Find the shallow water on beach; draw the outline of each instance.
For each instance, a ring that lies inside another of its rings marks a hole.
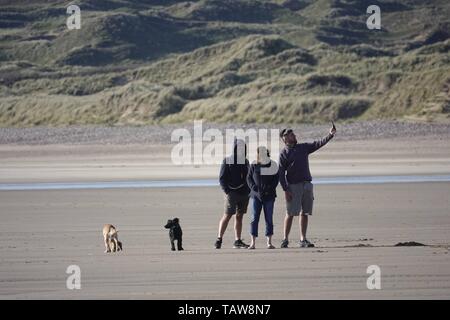
[[[190,180],[158,180],[136,181],[110,181],[88,182],[47,183],[28,183],[6,184],[0,184],[0,191],[16,191],[39,190],[59,190],[94,189],[133,188],[178,188],[201,187],[208,187],[219,186],[218,179],[192,179]],[[403,176],[353,176],[331,177],[322,177],[313,179],[313,183],[319,185],[346,184],[374,184],[397,183],[441,182],[450,182],[450,175],[405,175]]]

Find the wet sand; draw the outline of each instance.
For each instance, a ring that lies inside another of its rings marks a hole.
[[[28,146],[6,144],[0,146],[0,183],[61,182],[110,181],[184,179],[217,179],[220,165],[173,165],[170,157],[173,145],[167,144],[160,145],[146,144],[116,145],[58,145]],[[450,146],[448,139],[428,137],[368,140],[343,141],[338,138],[310,156],[311,171],[315,177],[388,175],[430,175],[450,173]],[[274,159],[278,158],[278,154],[272,154]]]
[[[112,190],[41,191],[0,191],[0,210],[2,222],[0,226],[0,298],[5,299],[86,299],[216,299],[302,299],[306,298],[343,299],[450,298],[450,228],[449,203],[450,183],[415,183],[409,184],[316,186],[315,193],[316,199],[314,215],[311,219],[309,234],[317,248],[301,249],[295,245],[298,234],[297,226],[292,230],[291,249],[265,250],[263,236],[258,239],[256,250],[232,249],[233,235],[232,228],[226,231],[223,250],[212,249],[222,208],[222,194],[217,188]],[[116,254],[103,254],[101,228],[104,223],[114,223],[118,228],[125,250]],[[162,227],[166,220],[175,216],[179,217],[185,234],[183,252],[171,252],[167,231]],[[65,269],[70,265],[78,265],[81,269],[81,290],[67,290]],[[381,290],[368,290],[366,285],[368,265],[378,265],[381,269]],[[280,246],[284,203],[280,197],[276,203],[274,244]],[[397,242],[415,241],[430,245],[425,247],[393,247]],[[249,219],[248,214],[245,218],[244,238],[249,239],[247,234]]]

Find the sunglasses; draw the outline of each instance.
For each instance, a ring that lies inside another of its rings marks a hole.
[[[285,131],[282,135],[284,137],[294,132],[293,131],[292,129],[289,129]]]

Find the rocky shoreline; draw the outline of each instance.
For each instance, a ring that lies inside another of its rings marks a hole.
[[[184,128],[193,133],[194,123],[185,123],[183,124],[137,126],[85,126],[51,127],[11,128],[0,128],[0,145],[41,145],[64,144],[72,145],[97,144],[116,144],[120,145],[135,144],[171,144],[171,133],[176,129]],[[389,121],[380,121],[364,121],[349,123],[337,124],[338,132],[337,139],[345,141],[352,140],[381,139],[426,137],[441,139],[450,139],[450,124]],[[203,123],[202,128],[203,132],[208,129],[220,129],[224,134],[226,129],[280,129],[286,127],[292,127],[300,137],[304,137],[308,140],[322,136],[327,132],[329,125],[300,124],[292,125],[272,124],[268,125],[258,124],[225,124]]]

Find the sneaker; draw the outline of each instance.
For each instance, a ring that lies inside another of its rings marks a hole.
[[[301,240],[299,244],[301,248],[310,248],[314,247],[314,244],[313,244],[307,240],[306,239],[302,241]]]
[[[217,239],[215,243],[215,247],[216,249],[220,249],[222,244],[222,240],[221,238],[217,238]]]
[[[281,244],[281,248],[288,248],[289,241],[285,239],[284,239]]]
[[[267,247],[269,249],[275,249],[275,246],[271,245],[273,244],[268,244]]]
[[[237,249],[242,248],[247,248],[250,246],[246,244],[240,239],[238,241],[237,239],[234,243],[234,244],[233,248]]]

